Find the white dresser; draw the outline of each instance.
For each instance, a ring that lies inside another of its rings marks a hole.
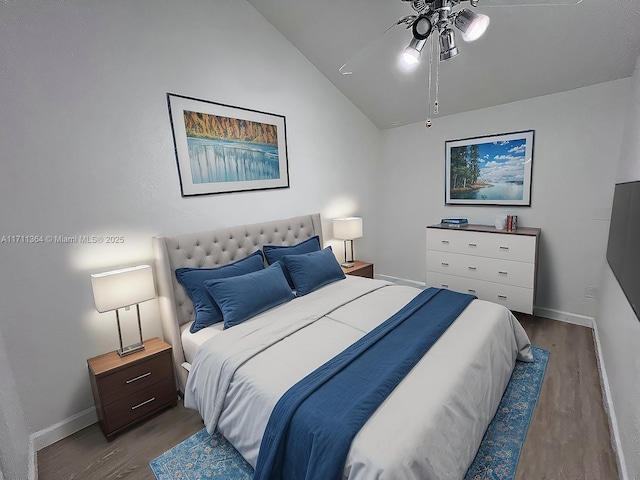
[[[471,293],[482,299],[505,305],[510,310],[532,314],[535,299],[538,247],[540,235],[540,228],[519,228],[513,232],[498,230],[491,226],[479,225],[469,225],[458,229],[439,225],[433,225],[426,228],[426,286],[446,288],[465,293]]]

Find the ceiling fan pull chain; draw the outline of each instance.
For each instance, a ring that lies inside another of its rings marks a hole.
[[[436,73],[435,94],[434,109],[434,113],[436,116],[439,112],[439,83],[440,61],[440,57],[438,54],[438,58],[436,60]]]
[[[433,49],[433,35],[429,37],[429,59],[428,82],[428,97],[427,114],[427,118],[426,127],[430,128],[432,124],[431,119],[431,102],[432,80],[432,71]]]

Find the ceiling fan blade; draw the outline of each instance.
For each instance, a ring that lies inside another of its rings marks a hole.
[[[402,45],[407,46],[412,36],[410,27],[418,16],[415,15],[408,15],[401,18],[385,30],[382,34],[359,50],[345,63],[339,68],[339,72],[345,75],[349,75],[363,71],[368,63],[370,63],[374,56],[379,56],[390,49],[397,51],[398,55],[402,50]]]
[[[517,7],[526,6],[528,7],[547,6],[576,5],[582,2],[581,0],[478,0],[478,7]]]

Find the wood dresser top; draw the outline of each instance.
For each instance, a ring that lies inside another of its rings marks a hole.
[[[540,228],[526,227],[519,227],[514,231],[509,231],[505,229],[501,230],[496,229],[493,225],[469,224],[462,226],[451,227],[445,224],[433,224],[435,225],[430,225],[426,228],[433,228],[447,230],[459,230],[479,232],[492,233],[516,235],[534,236],[539,237],[541,229]]]

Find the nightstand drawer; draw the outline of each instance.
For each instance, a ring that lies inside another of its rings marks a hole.
[[[113,432],[132,423],[150,413],[174,403],[178,400],[173,378],[168,378],[145,389],[121,399],[105,407],[105,415],[108,431]]]
[[[117,434],[138,421],[164,408],[174,406],[177,402],[177,396],[174,373],[171,346],[157,337],[145,341],[143,350],[121,357],[114,351],[87,360],[93,396],[100,426],[107,440],[111,441]]]
[[[374,265],[371,263],[355,260],[353,267],[341,267],[343,271],[346,275],[363,277],[374,279]]]
[[[351,272],[347,271],[349,275],[369,278],[373,278],[373,265],[370,265],[363,267],[356,270],[352,271]]]
[[[104,405],[106,406],[123,398],[148,387],[160,381],[168,378],[172,376],[172,361],[170,352],[167,352],[136,364],[130,366],[124,369],[98,379],[99,385],[102,392]]]

